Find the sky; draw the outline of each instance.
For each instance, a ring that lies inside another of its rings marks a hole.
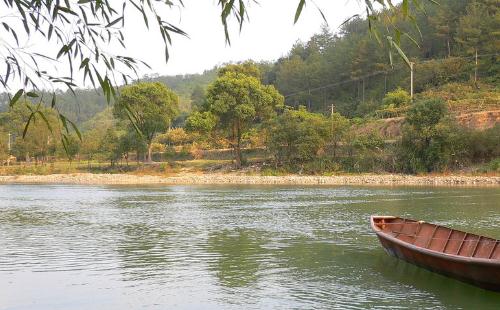
[[[184,7],[171,7],[160,13],[164,18],[188,33],[189,37],[174,35],[168,63],[165,62],[164,45],[158,30],[154,27],[147,29],[140,14],[134,8],[128,7],[124,31],[126,46],[125,51],[116,43],[107,46],[103,49],[112,54],[124,55],[144,61],[152,68],[140,67],[138,78],[148,74],[173,75],[199,73],[225,63],[242,61],[251,59],[257,61],[273,61],[287,54],[297,40],[306,41],[313,35],[319,32],[324,21],[317,8],[321,8],[331,30],[335,33],[344,21],[355,14],[362,14],[365,8],[363,0],[308,0],[297,23],[293,23],[295,13],[299,0],[246,0],[249,20],[244,23],[241,33],[237,21],[233,18],[230,22],[231,46],[226,43],[217,0],[184,0]],[[49,43],[40,34],[28,36],[21,30],[23,26],[12,12],[1,10],[4,6],[0,4],[0,21],[6,22],[17,31],[23,50],[55,57],[61,47],[60,44]],[[55,76],[70,76],[69,65],[64,61],[44,63],[42,58],[37,58],[38,64]],[[91,87],[90,81],[83,85],[83,71],[74,74],[75,82],[79,87]],[[8,92],[23,87],[21,80],[10,80]],[[14,39],[10,34],[0,38],[0,56],[2,56],[2,45],[7,39],[13,47]],[[61,86],[42,81],[38,86],[46,89]],[[3,61],[0,65],[0,72],[7,71]]]
[[[243,27],[241,34],[235,20],[231,25],[231,45],[226,44],[222,25],[220,21],[220,10],[217,6],[216,0],[186,0],[184,8],[171,10],[172,22],[188,33],[189,37],[174,36],[171,49],[169,62],[165,63],[164,51],[163,46],[158,34],[152,31],[147,32],[140,19],[137,26],[127,24],[126,31],[127,53],[131,56],[146,61],[153,69],[143,70],[144,74],[157,73],[161,75],[171,75],[195,73],[200,73],[223,63],[241,61],[251,59],[258,61],[263,60],[272,61],[286,55],[294,43],[298,40],[306,41],[314,34],[320,31],[323,20],[317,9],[311,1],[307,3],[298,22],[294,25],[293,20],[296,8],[299,0],[259,0],[259,3],[250,3],[248,9],[250,19]],[[332,31],[336,31],[341,23],[352,15],[363,12],[364,7],[356,0],[315,0],[316,5],[321,8]]]

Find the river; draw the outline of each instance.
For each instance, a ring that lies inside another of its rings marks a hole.
[[[366,309],[388,308],[411,309],[500,309],[500,294],[483,290],[411,265],[386,255],[369,226],[370,214],[396,215],[433,222],[472,232],[500,238],[500,188],[388,187],[295,187],[257,186],[140,186],[16,185],[0,185],[0,309],[51,309]]]

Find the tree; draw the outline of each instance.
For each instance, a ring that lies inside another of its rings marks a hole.
[[[474,82],[477,83],[478,67],[478,58],[479,48],[482,47],[484,52],[497,52],[500,45],[498,39],[493,38],[499,34],[491,31],[493,29],[497,29],[500,25],[500,12],[497,1],[491,3],[487,0],[484,1],[473,1],[468,4],[466,10],[467,14],[461,17],[458,26],[458,32],[456,38],[457,42],[463,46],[463,47],[468,55],[475,54],[475,61]]]
[[[111,1],[107,0],[63,1],[39,0],[41,1],[7,0],[0,3],[0,11],[9,13],[0,17],[0,22],[5,30],[5,34],[0,42],[0,63],[6,64],[0,79],[0,84],[9,94],[9,103],[12,107],[23,95],[25,99],[41,97],[54,108],[56,104],[56,89],[62,86],[73,92],[76,86],[75,71],[79,73],[84,82],[89,81],[96,88],[100,88],[109,103],[116,96],[118,85],[122,83],[127,84],[132,76],[137,76],[138,69],[147,64],[142,61],[120,54],[126,50],[126,41],[125,22],[129,20],[131,10],[141,14],[146,28],[155,27],[158,31],[164,44],[166,62],[169,57],[169,47],[174,34],[188,36],[185,32],[167,19],[166,14],[169,8],[183,6],[183,0],[164,1],[134,0]],[[420,3],[427,0],[413,0],[414,5],[409,5],[409,0],[403,0],[402,5],[393,6],[391,1],[379,0],[366,0],[365,4],[371,32],[373,23],[379,22],[385,25],[387,41],[403,56],[399,40],[401,31],[390,15],[399,15],[413,23],[415,19],[415,11],[422,7]],[[248,19],[247,1],[217,0],[226,41],[230,44],[229,25],[231,18],[235,18],[241,28]],[[56,109],[64,130],[61,134],[63,145],[68,138],[69,132],[68,126],[73,127],[80,136],[76,125]],[[43,51],[31,48],[40,44],[32,44],[38,39],[57,47],[57,55],[50,55]],[[294,23],[298,21],[307,0],[296,0],[298,4],[295,14]],[[40,96],[42,88],[53,89],[50,98]],[[58,72],[62,62],[69,67],[69,74]],[[110,51],[102,47],[118,46],[124,47],[122,51]],[[19,45],[20,39],[27,38],[27,45]],[[23,85],[17,91],[11,87],[18,84]],[[379,4],[384,10],[377,12]],[[377,38],[381,37],[373,30]],[[135,24],[137,18],[132,18]],[[319,10],[325,20],[323,13]]]
[[[182,145],[190,141],[190,137],[188,133],[182,128],[174,128],[169,130],[165,133],[158,136],[155,140],[157,142],[163,144],[176,146],[178,145]]]
[[[332,113],[329,119],[330,126],[330,130],[329,134],[332,147],[332,154],[335,159],[337,155],[337,150],[341,141],[343,140],[346,134],[350,127],[350,123],[349,120],[338,113]]]
[[[411,102],[411,98],[407,91],[406,91],[401,88],[398,88],[395,90],[387,93],[385,97],[383,98],[382,103],[384,107],[389,108],[395,107],[397,108],[405,106],[410,104]]]
[[[132,10],[141,13],[146,28],[153,27],[157,28],[164,44],[167,61],[172,34],[187,35],[183,30],[167,20],[166,13],[170,7],[183,7],[183,0],[165,1],[128,0],[114,1],[101,1],[93,0],[73,2],[44,0],[38,1],[11,0],[1,2],[0,11],[9,13],[0,19],[9,18],[9,23],[1,21],[6,34],[0,45],[0,59],[8,64],[6,72],[0,78],[0,82],[7,90],[15,78],[25,86],[15,94],[27,94],[26,88],[40,89],[40,82],[47,82],[51,85],[61,84],[71,88],[75,86],[73,77],[74,69],[78,68],[81,73],[93,83],[98,82],[103,91],[108,98],[114,94],[113,86],[118,82],[113,77],[119,74],[125,82],[130,72],[135,72],[142,62],[129,57],[110,52],[102,47],[117,43],[126,49],[126,34],[123,30]],[[387,10],[381,11],[387,16],[400,12],[402,16],[410,20],[414,20],[414,13],[424,0],[414,0],[415,6],[408,5],[409,0],[403,0],[403,5],[395,6],[389,1],[365,0],[366,11],[372,23],[383,20],[383,16],[379,16],[375,3],[383,6]],[[226,40],[230,44],[229,23],[233,16],[241,28],[248,18],[248,12],[245,1],[218,0],[217,3],[221,11],[221,20]],[[24,32],[29,40],[36,38],[58,46],[58,53],[54,55],[47,55],[42,51],[27,50],[19,44],[19,38],[25,37],[17,33]],[[56,65],[62,60],[71,68],[69,77],[57,74],[56,70],[50,69],[51,65]],[[388,34],[387,39],[391,40],[390,31],[401,33],[390,18],[385,18]],[[307,0],[297,0],[298,4],[294,19],[297,23]],[[11,102],[13,104],[19,97],[15,96]]]
[[[439,6],[436,6],[435,13],[428,16],[428,21],[431,27],[435,30],[434,34],[437,40],[432,40],[433,42],[438,41],[439,46],[442,47],[442,42],[445,41],[446,51],[446,55],[451,58],[453,39],[456,34],[457,27],[458,23],[458,18],[460,14],[457,9],[461,10],[465,5],[467,1],[461,0],[451,0],[454,2],[452,3],[448,0],[441,2]]]
[[[206,102],[205,91],[205,90],[201,85],[197,84],[194,88],[192,92],[190,97],[191,101],[191,109],[196,111],[202,109]]]
[[[7,111],[0,114],[0,123],[4,129],[12,134],[11,147],[12,145],[12,154],[18,158],[25,158],[27,162],[33,157],[38,160],[44,160],[48,155],[52,155],[55,151],[58,138],[56,130],[60,124],[56,114],[51,110],[41,105],[35,105],[28,101],[21,102]]]
[[[149,149],[144,139],[144,137],[132,128],[128,128],[118,139],[118,143],[116,147],[115,153],[120,155],[120,157],[125,158],[127,166],[128,165],[129,153],[135,150],[136,156],[136,161],[139,162],[139,157],[146,152],[151,148],[152,149],[155,143],[152,143]]]
[[[121,91],[120,96],[114,108],[114,112],[117,117],[121,119],[130,119],[135,127],[143,136],[148,146],[147,162],[152,162],[152,143],[155,136],[158,132],[166,131],[172,120],[178,113],[178,104],[179,100],[177,95],[163,84],[158,82],[152,83],[139,83],[123,87]]]
[[[267,144],[270,151],[271,151],[278,162],[284,162],[291,165],[302,164],[316,157],[319,150],[325,146],[330,130],[328,121],[323,115],[315,113],[308,112],[304,106],[300,106],[297,110],[287,109],[279,116],[273,119],[269,125],[269,136]]]
[[[116,150],[118,149],[119,143],[119,136],[117,132],[114,128],[109,128],[105,133],[101,140],[99,144],[99,154],[105,159],[110,161],[110,165],[113,166],[120,157]]]
[[[78,138],[74,135],[69,135],[67,139],[67,142],[66,147],[64,151],[70,162],[71,163],[80,150],[80,142]]]
[[[277,108],[283,105],[284,97],[280,95],[273,86],[262,85],[260,81],[255,77],[232,71],[230,71],[221,76],[208,87],[207,94],[207,106],[208,112],[212,113],[217,119],[216,128],[222,130],[229,139],[235,155],[236,165],[239,169],[242,163],[241,144],[242,135],[252,127],[257,122],[267,119],[272,116]]]
[[[436,170],[442,170],[459,159],[465,157],[461,154],[466,152],[466,141],[464,141],[462,131],[452,120],[446,117],[447,112],[445,103],[441,100],[437,99],[430,99],[415,103],[407,114],[400,144],[401,158],[400,160],[403,166],[404,171],[413,173],[418,172],[430,172]]]
[[[259,80],[261,80],[261,73],[259,67],[252,61],[245,61],[245,62],[234,64],[229,64],[221,68],[218,72],[218,76],[221,77],[225,75],[230,72],[235,73],[237,73],[253,77]]]

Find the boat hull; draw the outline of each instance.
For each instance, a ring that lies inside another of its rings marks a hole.
[[[410,242],[406,242],[397,238],[392,235],[382,231],[377,231],[372,219],[372,224],[379,240],[386,252],[390,255],[413,264],[455,279],[489,290],[500,292],[500,260],[494,259],[480,259],[472,257],[466,257],[455,255],[451,255],[423,248],[416,246]]]
[[[382,236],[378,236],[379,239],[386,252],[390,255],[431,271],[471,284],[490,290],[500,292],[500,268],[472,262],[468,262],[452,261],[452,260],[421,253],[408,248],[403,245],[396,244],[388,240]]]

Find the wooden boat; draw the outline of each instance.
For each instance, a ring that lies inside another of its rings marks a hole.
[[[487,289],[500,292],[500,241],[495,239],[465,232],[429,223],[390,216],[371,216],[371,225],[385,250],[388,254],[438,273]]]

